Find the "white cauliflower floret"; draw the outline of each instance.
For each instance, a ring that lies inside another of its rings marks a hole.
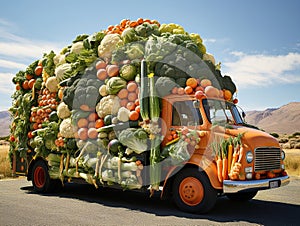
[[[65,59],[65,55],[61,54],[57,54],[59,55],[55,55],[55,57],[53,59],[54,63],[56,66],[62,64],[66,63]]]
[[[59,118],[64,119],[68,118],[71,114],[71,113],[67,105],[63,102],[62,102],[58,105],[57,110],[57,114]]]
[[[77,42],[73,44],[72,45],[70,51],[72,53],[78,54],[80,53],[83,48],[84,50],[83,41],[78,41],[80,42]]]
[[[56,78],[57,77],[49,77],[46,81],[45,85],[47,89],[51,92],[57,92],[58,90],[58,82]]]
[[[102,98],[98,104],[97,104],[96,108],[97,114],[98,114],[100,118],[104,118],[106,115],[113,114],[117,114],[120,107],[121,107],[119,102],[120,102],[119,98],[115,95],[109,95],[107,96]]]
[[[61,135],[63,136],[61,137],[70,138],[74,138],[74,132],[71,118],[67,118],[65,119],[61,122],[59,130]]]
[[[123,45],[123,42],[120,35],[118,34],[107,34],[103,39],[98,47],[98,55],[99,57],[104,59],[106,58],[110,58],[112,54],[112,53],[118,46]]]
[[[127,122],[129,120],[129,116],[130,112],[127,108],[123,107],[122,107],[118,110],[117,119],[122,122]]]

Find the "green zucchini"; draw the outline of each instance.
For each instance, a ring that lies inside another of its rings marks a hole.
[[[141,65],[141,78],[140,93],[139,97],[140,107],[140,114],[144,122],[150,121],[149,120],[149,90],[147,74],[147,64],[145,60],[142,60]]]
[[[161,179],[160,147],[160,141],[161,143],[160,135],[158,134],[151,134],[155,136],[154,137],[151,141],[150,158],[150,178],[151,190],[154,191],[154,190],[158,191]],[[158,122],[160,115],[160,109],[159,98],[158,98],[155,86],[155,82],[154,73],[150,73],[148,76],[149,88],[149,95],[150,115],[151,123],[155,123],[154,124],[158,123]]]
[[[154,74],[152,73],[148,75],[149,81],[149,96],[150,114],[150,118],[152,122],[158,122],[159,116],[160,118],[160,113],[159,98],[158,98],[155,86],[155,81]]]

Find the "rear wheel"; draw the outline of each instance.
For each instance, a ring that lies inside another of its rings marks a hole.
[[[217,194],[216,190],[211,186],[210,182],[204,172],[199,172],[198,170],[191,168],[187,168],[189,169],[185,169],[177,174],[174,180],[173,187],[173,197],[174,201],[178,208],[184,211],[194,213],[203,213],[207,212],[213,208],[215,204],[216,200]]]
[[[229,193],[225,195],[231,200],[234,201],[238,201],[242,202],[244,201],[248,201],[255,197],[257,193],[257,191],[252,191],[254,192],[247,192],[233,193]]]
[[[47,166],[46,165],[43,161],[39,160],[34,164],[32,172],[32,183],[35,191],[38,192],[47,192],[50,186],[50,178],[48,172]]]
[[[34,164],[32,172],[32,183],[35,191],[39,193],[43,193],[47,192],[58,191],[62,188],[62,184],[60,180],[56,179],[55,180],[50,178],[48,171],[48,168],[45,162],[41,160],[39,160]]]

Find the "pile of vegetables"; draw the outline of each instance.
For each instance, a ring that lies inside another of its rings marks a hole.
[[[23,71],[18,72],[13,79],[16,89],[13,95],[13,105],[10,110],[13,116],[10,153],[24,158],[28,155],[34,158],[44,157],[48,162],[50,177],[65,180],[80,177],[93,184],[119,184],[125,189],[133,189],[148,185],[141,178],[146,165],[150,167],[150,184],[152,190],[158,190],[161,179],[161,162],[168,157],[172,158],[176,164],[187,160],[191,154],[188,147],[195,148],[201,136],[185,128],[172,134],[171,143],[161,152],[160,145],[163,138],[160,129],[160,98],[172,94],[197,96],[201,92],[207,96],[222,97],[232,102],[236,88],[229,76],[221,76],[220,65],[215,63],[213,56],[207,53],[199,35],[186,32],[182,26],[173,23],[160,25],[159,21],[139,18],[135,21],[125,19],[116,25],[90,35],[78,35],[73,42],[58,53],[52,51],[30,65]]]

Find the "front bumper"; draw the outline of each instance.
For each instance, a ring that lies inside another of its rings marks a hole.
[[[281,177],[280,177],[269,179],[256,180],[246,181],[240,181],[224,180],[223,183],[223,192],[226,193],[234,193],[244,191],[252,191],[257,190],[255,191],[269,189],[280,187],[288,184],[290,180],[289,176],[283,176]]]

